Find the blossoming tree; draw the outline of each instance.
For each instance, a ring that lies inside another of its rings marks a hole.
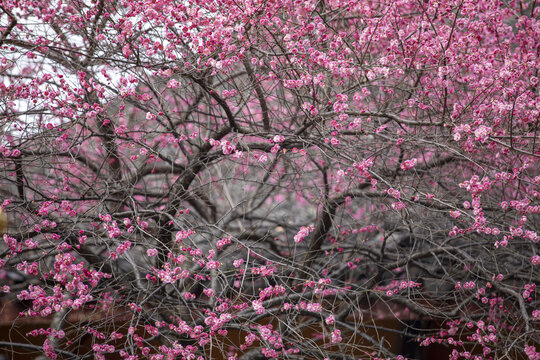
[[[447,346],[451,359],[539,358],[539,267],[540,181],[539,92],[540,8],[536,1],[456,0],[243,0],[154,0],[5,0],[0,7],[0,175],[2,208],[8,219],[0,251],[3,300],[27,304],[19,318],[45,318],[51,325],[29,331],[26,342],[0,343],[16,350],[33,349],[38,335],[42,355],[49,358],[264,359],[412,358],[435,343]],[[420,347],[412,352],[384,339],[397,332],[408,346],[415,343]],[[397,318],[401,327],[385,328],[380,319]]]

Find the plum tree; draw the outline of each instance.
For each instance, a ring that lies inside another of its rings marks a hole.
[[[0,7],[0,147],[2,208],[9,221],[0,247],[3,299],[24,304],[19,318],[43,318],[51,324],[28,332],[26,342],[0,342],[14,350],[37,349],[47,358],[253,359],[264,358],[308,359],[397,358],[422,356],[411,344],[427,349],[438,343],[446,347],[451,359],[539,359],[538,308],[540,196],[539,88],[540,10],[536,1],[404,0],[243,0],[155,0],[5,0]],[[388,340],[393,335],[407,340],[404,348]],[[384,319],[396,319],[400,326],[385,326]]]

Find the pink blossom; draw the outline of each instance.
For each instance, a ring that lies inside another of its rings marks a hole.
[[[341,332],[338,328],[331,333],[331,343],[340,343],[342,341]]]
[[[325,323],[328,325],[333,325],[335,322],[334,316],[333,315],[329,315],[325,320]]]
[[[407,169],[411,169],[417,164],[417,160],[416,158],[412,158],[414,159],[407,160],[403,162],[400,166],[400,168],[404,171],[409,170]]]
[[[407,207],[406,206],[403,202],[394,202],[396,203],[392,203],[392,208],[396,210],[401,210]]]
[[[122,49],[122,52],[125,58],[129,58],[133,53],[133,51],[131,49],[129,44],[125,44]]]
[[[275,135],[273,139],[273,142],[276,143],[280,143],[284,141],[285,140],[284,136],[280,135]]]
[[[312,232],[314,229],[314,227],[312,226],[304,227],[303,225],[300,230],[294,237],[294,241],[297,243],[299,243],[303,241],[305,237],[307,237],[311,231]]]
[[[180,82],[174,79],[173,79],[169,80],[169,81],[167,85],[168,88],[174,89],[178,88],[181,84]]]
[[[262,301],[258,300],[254,300],[256,301],[252,301],[252,306],[256,313],[259,314],[259,315],[264,313],[265,312],[265,308],[262,305]]]

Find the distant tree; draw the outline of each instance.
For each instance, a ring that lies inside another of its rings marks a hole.
[[[51,319],[51,326],[27,333],[28,343],[1,343],[15,350],[32,349],[32,336],[44,335],[43,356],[53,358],[247,359],[270,358],[297,359],[402,358],[416,354],[392,345],[381,335],[392,331],[377,321],[394,317],[404,324],[397,332],[423,348],[435,343],[447,346],[452,359],[539,359],[539,296],[540,144],[539,124],[540,8],[536,1],[404,0],[380,1],[335,0],[157,1],[127,0],[4,0],[0,7],[0,203],[9,220],[0,249],[3,298],[20,301],[28,307],[19,316]],[[84,335],[92,337],[90,350],[80,347]]]

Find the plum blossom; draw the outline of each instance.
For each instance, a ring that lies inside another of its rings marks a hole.
[[[325,323],[328,325],[333,325],[335,322],[334,316],[332,314],[330,315],[325,319]]]
[[[314,230],[314,226],[311,225],[306,227],[304,226],[302,226],[300,230],[294,237],[294,241],[297,243],[299,243],[303,241],[309,234],[311,232]]]
[[[260,300],[255,300],[253,301],[252,302],[252,306],[256,313],[260,315],[261,314],[265,313],[265,309],[262,305],[262,301]]]
[[[403,162],[400,166],[400,168],[404,171],[409,170],[407,169],[411,169],[417,164],[417,160],[416,158],[412,158],[414,159],[407,160]]]
[[[167,85],[168,88],[174,89],[178,88],[181,84],[180,82],[174,79],[173,79],[169,80],[169,81]]]
[[[331,343],[340,343],[342,341],[341,332],[338,328],[331,333]]]
[[[492,128],[484,125],[480,125],[474,132],[475,136],[475,140],[479,141],[483,143],[487,140],[488,136],[491,134],[492,130]]]

